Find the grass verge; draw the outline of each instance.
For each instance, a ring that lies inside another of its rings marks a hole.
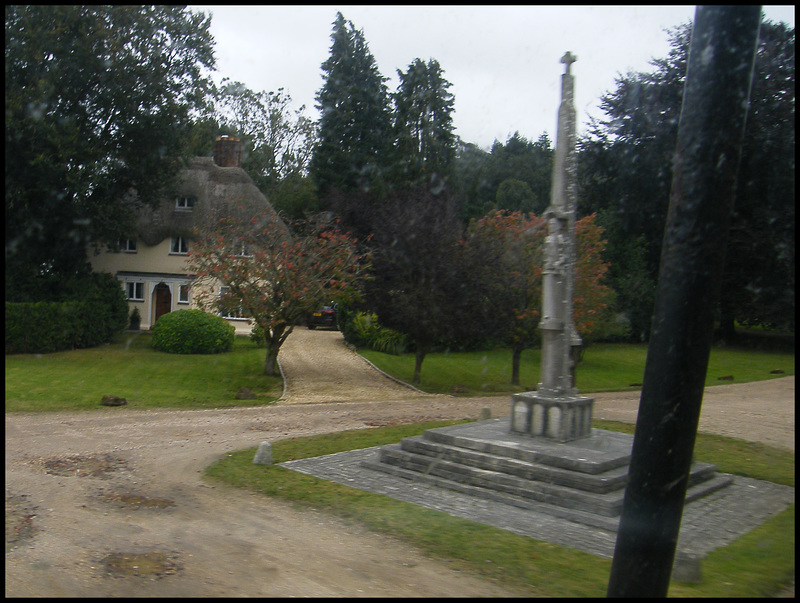
[[[604,597],[612,561],[572,549],[540,541],[377,494],[354,489],[275,466],[253,465],[254,448],[227,454],[204,473],[208,479],[290,501],[295,504],[333,513],[347,520],[361,523],[372,530],[389,534],[417,546],[428,555],[450,561],[456,567],[495,581],[524,596],[569,597]],[[710,553],[703,563],[703,582],[697,585],[671,584],[669,596],[696,597],[767,596],[775,594],[794,578],[794,505],[728,546]],[[706,462],[725,463],[721,470],[794,486],[794,455],[780,450],[722,437],[698,434],[697,459]],[[458,422],[437,422],[413,425],[357,430],[319,436],[283,440],[273,443],[273,457],[276,463],[392,443],[431,428]],[[596,426],[606,429],[633,427],[604,421]]]
[[[429,392],[475,396],[484,394],[491,395],[536,389],[541,365],[540,350],[532,349],[523,352],[520,368],[520,386],[511,386],[511,353],[507,350],[428,354],[423,362],[420,389]],[[577,371],[576,386],[583,392],[618,391],[641,389],[647,352],[647,345],[617,344],[594,344],[587,348]],[[732,348],[714,348],[711,353],[705,386],[749,382],[794,375],[795,362],[793,353],[781,353]],[[403,381],[411,383],[414,369],[414,354],[406,354],[398,356],[363,349],[358,352],[383,371]],[[771,374],[776,370],[784,371],[778,374]]]

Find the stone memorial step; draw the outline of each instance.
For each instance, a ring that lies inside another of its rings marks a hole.
[[[367,468],[461,492],[526,508],[533,508],[591,526],[615,530],[621,513],[633,435],[593,429],[590,437],[565,443],[508,432],[509,419],[490,420],[429,430],[422,435],[406,438],[399,443],[381,447],[375,459],[362,463]],[[717,473],[715,466],[696,462],[691,469],[686,501],[696,500],[728,485],[732,480],[731,476]]]

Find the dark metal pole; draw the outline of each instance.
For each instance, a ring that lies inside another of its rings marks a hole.
[[[713,311],[718,297],[741,150],[761,14],[761,6],[699,6],[696,11],[687,71],[674,166],[669,210],[662,251],[659,280],[629,475],[607,593],[608,597],[666,597],[678,538],[713,333]]]

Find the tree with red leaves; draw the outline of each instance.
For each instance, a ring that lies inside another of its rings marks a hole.
[[[332,228],[311,228],[302,236],[293,235],[276,214],[263,213],[253,217],[227,216],[219,219],[213,228],[204,232],[196,231],[196,240],[187,265],[195,275],[195,298],[202,306],[222,311],[228,315],[237,312],[252,319],[265,335],[266,351],[264,373],[271,376],[280,375],[277,359],[280,348],[297,323],[317,305],[335,298],[357,282],[366,268],[365,259],[356,252],[356,241]]]
[[[489,307],[493,313],[491,319],[497,340],[509,346],[512,351],[512,384],[519,385],[521,353],[536,343],[541,310],[542,278],[543,259],[542,254],[544,239],[547,233],[546,222],[543,218],[521,212],[493,211],[471,224],[465,242],[475,260],[471,264],[484,273],[483,288]],[[575,225],[576,241],[575,286],[573,305],[573,314],[576,328],[583,338],[589,336],[600,328],[606,319],[605,312],[613,299],[613,291],[602,282],[609,266],[600,258],[605,245],[601,228],[596,225],[594,214],[577,221]]]

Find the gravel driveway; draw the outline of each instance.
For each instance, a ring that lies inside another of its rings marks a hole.
[[[493,416],[508,415],[509,397],[465,398],[423,394],[386,378],[344,346],[339,332],[300,329],[291,335],[279,357],[286,376],[286,394],[278,404],[264,407],[185,411],[102,408],[91,412],[6,415],[6,596],[108,597],[113,596],[365,596],[508,596],[502,585],[457,572],[445,561],[426,560],[414,547],[315,511],[300,511],[285,503],[225,487],[212,487],[200,480],[203,469],[224,453],[283,438],[398,423],[477,416],[484,406],[491,407]],[[718,386],[706,392],[700,429],[794,449],[794,376],[755,384]],[[595,412],[599,418],[635,421],[637,394],[597,394]]]

